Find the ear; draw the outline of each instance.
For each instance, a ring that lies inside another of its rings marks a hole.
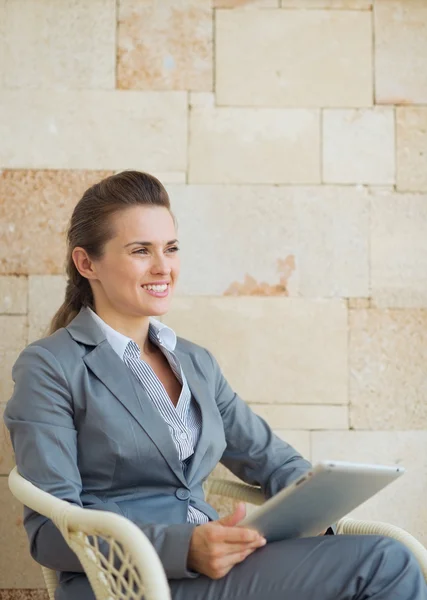
[[[78,272],[84,277],[90,280],[96,280],[97,278],[96,268],[94,263],[89,257],[87,253],[84,249],[80,247],[75,247],[72,253],[72,258]]]

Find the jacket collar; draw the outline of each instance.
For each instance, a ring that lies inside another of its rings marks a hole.
[[[73,339],[77,342],[90,346],[97,346],[106,339],[106,335],[92,317],[88,308],[83,307],[78,314],[66,327],[67,330]]]

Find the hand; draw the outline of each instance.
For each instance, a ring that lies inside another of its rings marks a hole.
[[[198,526],[194,530],[190,543],[188,558],[188,568],[208,576],[212,579],[218,579],[226,575],[234,565],[242,561],[258,548],[264,546],[267,541],[254,530],[235,526],[244,518],[246,511],[244,503],[239,503],[234,513],[221,519]]]

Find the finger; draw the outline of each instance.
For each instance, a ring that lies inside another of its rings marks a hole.
[[[249,543],[264,539],[263,536],[256,531],[252,529],[240,527],[224,527],[221,532],[221,537],[223,542],[230,543]]]
[[[251,554],[257,549],[252,547],[251,549],[247,549],[237,552],[228,555],[217,561],[217,568],[225,573],[231,570],[235,564],[237,564],[243,561]]]
[[[238,554],[242,552],[252,552],[258,548],[262,547],[266,544],[265,540],[257,540],[259,541],[243,544],[234,543],[221,545],[221,549],[217,552],[223,556],[230,556]]]
[[[239,502],[236,507],[233,513],[224,517],[218,521],[222,525],[228,527],[233,527],[245,517],[246,513],[246,507],[243,502]]]

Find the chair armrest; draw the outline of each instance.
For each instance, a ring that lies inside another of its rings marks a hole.
[[[406,531],[399,527],[382,522],[357,520],[346,517],[338,521],[337,530],[337,534],[362,535],[380,535],[390,537],[399,541],[410,549],[419,563],[425,579],[427,580],[427,549],[413,536]]]
[[[122,516],[110,512],[86,509],[73,505],[39,489],[20,475],[15,467],[9,475],[9,487],[13,495],[26,506],[52,520],[61,532],[70,548],[76,553],[88,577],[97,600],[102,600],[113,597],[126,597],[114,594],[120,590],[129,589],[129,598],[144,598],[152,600],[170,600],[170,592],[168,582],[161,562],[154,548],[148,538],[134,523]],[[108,542],[108,553],[101,552],[100,538]]]
[[[206,495],[214,494],[236,499],[256,505],[260,505],[265,502],[265,498],[260,488],[242,483],[223,479],[213,478],[208,480],[206,488]]]

